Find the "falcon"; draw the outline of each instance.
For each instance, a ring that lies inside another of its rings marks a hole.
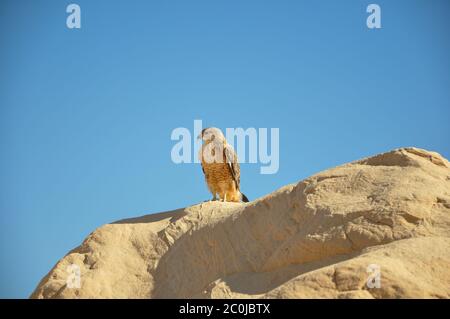
[[[232,146],[228,144],[225,137],[220,129],[213,127],[203,129],[198,138],[204,141],[199,153],[199,157],[207,186],[213,196],[213,200],[218,200],[232,202],[249,202],[248,198],[240,191],[240,168],[237,156]]]

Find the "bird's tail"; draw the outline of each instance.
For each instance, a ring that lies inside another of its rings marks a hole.
[[[246,195],[241,192],[241,197],[243,202],[249,202],[249,200],[246,196]]]

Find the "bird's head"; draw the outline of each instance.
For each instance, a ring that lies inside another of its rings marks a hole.
[[[202,130],[202,131],[197,138],[200,139],[201,139],[206,142],[219,141],[225,141],[225,138],[221,130],[217,128],[213,127],[209,127],[211,128],[206,128]]]

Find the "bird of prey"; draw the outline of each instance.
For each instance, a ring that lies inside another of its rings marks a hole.
[[[207,185],[209,190],[213,196],[213,200],[217,200],[217,195],[221,201],[238,202],[249,202],[248,198],[240,191],[240,169],[237,156],[232,146],[228,144],[221,130],[213,127],[203,129],[198,138],[204,141],[199,153],[199,157]]]

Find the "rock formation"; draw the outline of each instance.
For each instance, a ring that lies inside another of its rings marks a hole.
[[[268,195],[249,203],[205,202],[183,209],[124,220],[102,226],[89,235],[79,247],[69,252],[41,281],[31,297],[36,298],[450,298],[450,163],[439,154],[415,148],[402,148],[330,169],[294,184],[286,186]],[[67,285],[68,267],[72,264],[78,265],[81,273],[81,288],[71,288]]]

